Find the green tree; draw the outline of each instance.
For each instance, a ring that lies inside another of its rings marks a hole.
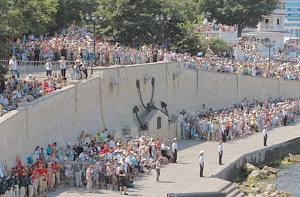
[[[264,15],[268,15],[272,13],[272,11],[276,8],[277,2],[276,0],[199,0],[199,11],[211,12],[211,18],[215,18],[218,19],[218,23],[226,24],[229,25],[233,25],[238,24],[238,36],[241,36],[242,30],[246,27],[254,27],[262,20]]]
[[[198,52],[202,52],[205,53],[207,49],[207,46],[205,42],[200,35],[195,33],[194,30],[195,20],[194,22],[186,21],[188,22],[178,24],[179,27],[182,33],[183,34],[178,35],[179,39],[178,45],[178,49],[182,52],[188,52],[192,54],[192,55],[196,55]]]
[[[8,66],[4,65],[0,65],[0,77],[6,75],[8,72]]]
[[[137,45],[145,43],[151,43],[155,42],[154,36],[159,34],[160,29],[158,23],[155,18],[156,15],[162,13],[163,4],[163,0],[100,0],[99,3],[100,5],[97,12],[98,16],[100,13],[105,15],[105,18],[101,26],[101,31],[104,35],[109,36],[113,35],[117,37],[119,41],[125,44]]]
[[[219,37],[211,37],[211,38],[207,40],[207,43],[212,51],[216,54],[220,54],[220,53],[225,51],[229,49],[229,45],[228,42],[223,39]]]
[[[83,20],[85,16],[84,15],[88,13],[90,14],[96,11],[99,4],[98,4],[97,0],[59,0],[58,3],[59,7],[58,5],[57,11],[55,15],[55,20],[56,24],[55,29],[56,30],[67,27],[69,25],[74,22],[74,23],[78,24],[82,24]]]
[[[31,34],[29,33],[38,34],[42,34],[47,32],[56,25],[55,22],[54,18],[57,11],[57,7],[59,6],[58,1],[59,0],[18,0],[15,5],[20,11],[22,14],[22,23],[23,27],[22,32],[26,34]]]

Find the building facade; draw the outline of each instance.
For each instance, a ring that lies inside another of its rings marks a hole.
[[[284,4],[286,9],[286,16],[285,25],[286,31],[291,32],[290,37],[295,38],[297,38],[296,39],[300,37],[300,0],[285,0]]]
[[[257,28],[251,29],[253,28],[247,28],[243,30],[242,36],[251,37],[249,38],[263,39],[268,38],[272,41],[276,41],[276,45],[274,47],[275,50],[283,49],[284,45],[284,37],[289,36],[290,36],[290,33],[286,31],[285,26],[286,7],[285,3],[286,4],[284,0],[278,0],[277,4],[277,8],[269,15],[264,17],[262,21],[258,23]],[[300,0],[297,1],[300,3]]]

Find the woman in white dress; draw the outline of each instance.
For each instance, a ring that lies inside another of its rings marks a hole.
[[[69,184],[70,186],[70,178],[72,175],[72,166],[68,158],[66,156],[65,160],[65,164],[64,166],[65,170],[66,184]]]

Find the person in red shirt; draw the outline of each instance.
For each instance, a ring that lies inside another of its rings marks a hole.
[[[53,165],[52,163],[52,167],[55,175],[55,182],[57,185],[57,187],[60,187],[60,167],[56,164],[58,163],[54,163]]]
[[[46,182],[47,183],[45,179],[46,179],[47,170],[43,168],[43,166],[41,163],[39,166],[39,169],[37,169],[37,173],[39,177],[39,179],[38,183],[40,195],[44,196],[43,195],[43,194],[47,188],[46,186],[47,186]]]

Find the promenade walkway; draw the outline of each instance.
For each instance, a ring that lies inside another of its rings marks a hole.
[[[263,145],[263,138],[262,133],[255,133],[257,134],[240,139],[228,142],[223,144],[224,149],[223,166],[218,166],[218,143],[214,142],[204,142],[181,140],[178,144],[179,148],[178,157],[178,164],[168,164],[162,168],[161,173],[160,183],[155,182],[156,172],[154,171],[149,174],[145,174],[135,182],[135,188],[129,189],[128,196],[166,197],[168,193],[180,193],[201,192],[220,191],[230,182],[216,178],[211,178],[212,175],[217,173],[244,154],[265,148]],[[271,130],[268,134],[268,148],[274,145],[293,139],[300,136],[300,123],[298,122],[285,127],[279,127]],[[108,197],[121,196],[117,191],[105,191],[101,190],[94,193],[84,193],[83,188],[78,191],[74,188],[65,187],[54,192],[48,193],[48,197],[60,196],[63,197],[73,197],[80,196],[84,197],[103,196]],[[200,150],[205,150],[204,158],[205,158],[204,178],[199,178],[199,162],[198,158]]]

